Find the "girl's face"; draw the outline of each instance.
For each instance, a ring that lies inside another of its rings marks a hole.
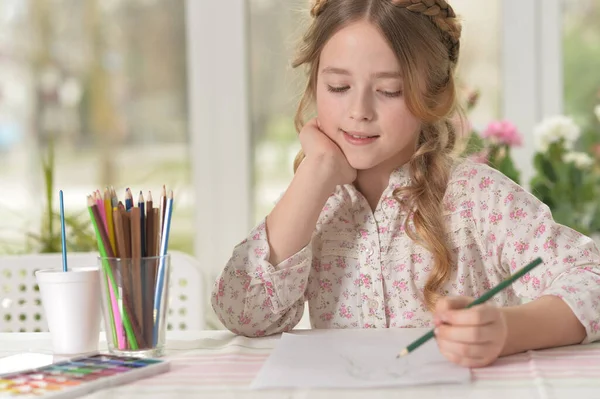
[[[332,36],[324,47],[320,56],[316,95],[318,118],[321,128],[327,136],[337,143],[345,155],[351,166],[358,170],[367,170],[377,167],[385,171],[389,171],[407,162],[414,152],[421,126],[420,121],[408,110],[404,99],[400,65],[393,51],[379,31],[367,21],[360,21],[345,27]]]

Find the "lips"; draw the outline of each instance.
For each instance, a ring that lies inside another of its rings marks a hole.
[[[361,132],[347,132],[340,129],[342,131],[345,141],[352,145],[359,146],[367,145],[372,143],[376,141],[379,137],[379,135],[372,135]]]
[[[342,132],[346,135],[353,138],[358,139],[365,139],[376,138],[380,136],[378,135],[372,135],[365,133],[361,132],[347,131],[341,129]]]

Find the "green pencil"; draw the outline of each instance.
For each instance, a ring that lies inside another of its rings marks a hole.
[[[515,281],[523,276],[542,263],[543,263],[542,259],[538,257],[538,258],[519,270],[503,281],[485,293],[480,297],[476,299],[466,307],[469,308],[483,303],[490,299],[495,295],[512,284]],[[435,336],[434,330],[433,329],[410,344],[397,355],[398,358],[405,356],[413,351],[431,339]]]

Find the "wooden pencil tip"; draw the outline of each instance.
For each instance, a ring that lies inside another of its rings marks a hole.
[[[94,201],[91,195],[88,195],[87,197],[87,201],[88,207],[90,207],[94,205]]]
[[[398,354],[396,358],[400,358],[405,356],[409,353],[407,349],[406,348],[404,349]]]
[[[169,199],[173,199],[173,190],[170,190],[169,195]]]

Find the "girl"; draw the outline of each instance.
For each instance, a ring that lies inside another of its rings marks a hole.
[[[591,239],[553,221],[549,208],[496,170],[453,158],[457,136],[452,120],[457,110],[454,72],[459,56],[461,28],[451,7],[443,0],[320,0],[312,7],[313,22],[304,38],[295,66],[308,65],[309,81],[296,118],[302,150],[295,165],[295,175],[288,189],[269,215],[235,249],[213,290],[212,305],[219,318],[230,331],[248,336],[261,336],[291,330],[300,320],[307,300],[313,328],[384,328],[436,326],[436,338],[441,352],[451,361],[469,367],[487,366],[500,356],[533,349],[589,342],[600,338],[600,254]],[[544,263],[485,305],[464,309],[467,303],[540,255]],[[316,118],[303,124],[302,115],[316,102]]]

